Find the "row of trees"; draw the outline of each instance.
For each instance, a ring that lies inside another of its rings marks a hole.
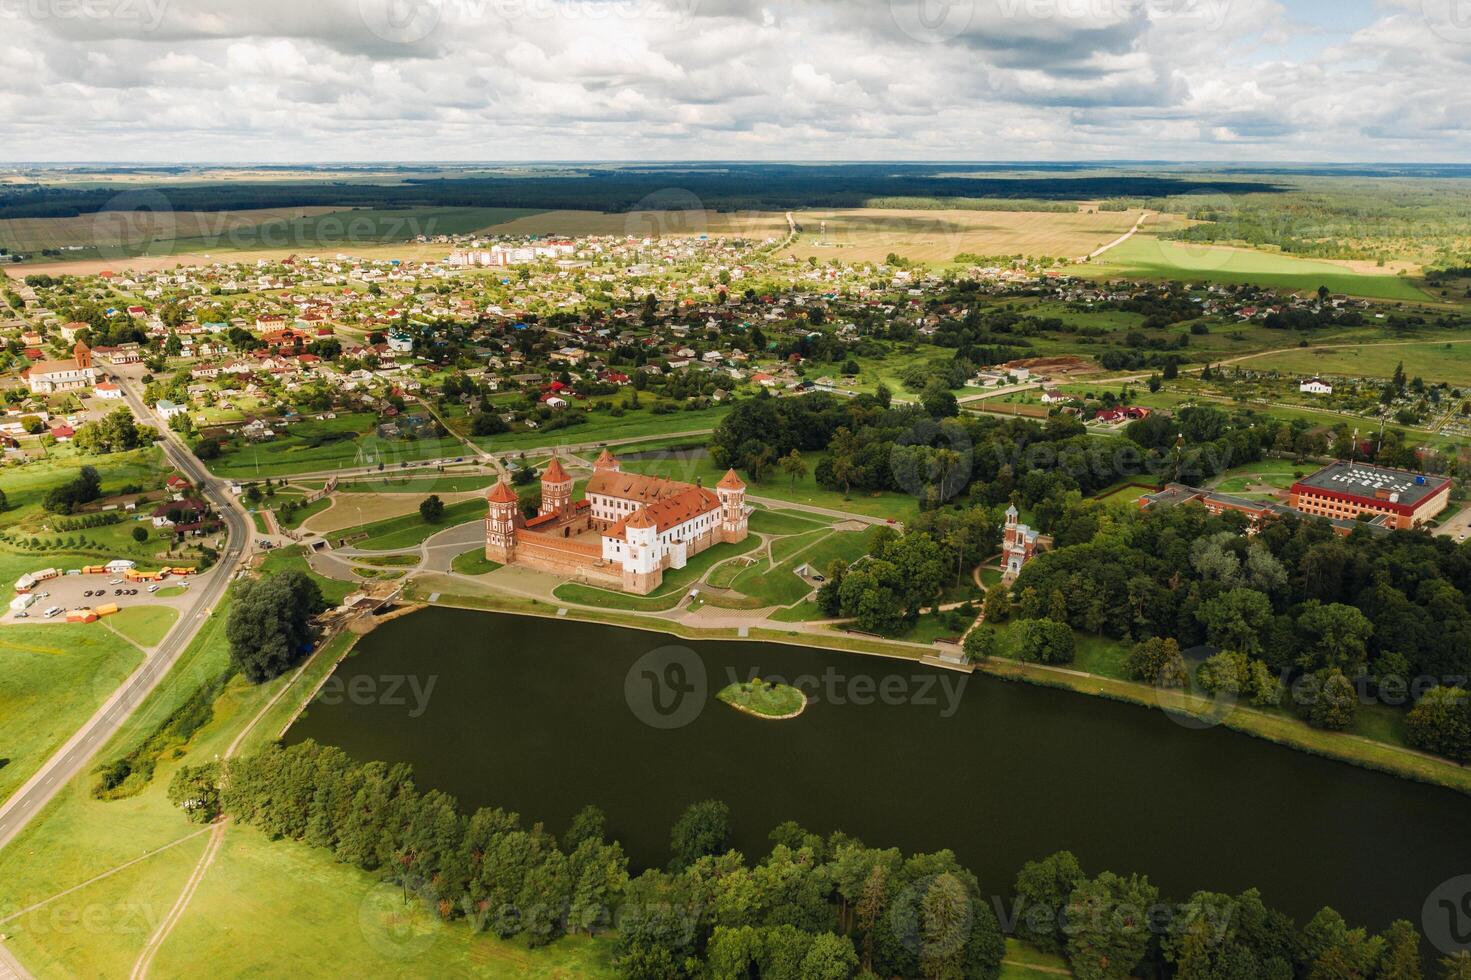
[[[308,741],[291,747],[272,746],[253,756],[178,770],[169,788],[170,799],[197,821],[210,821],[223,812],[277,836],[329,849],[338,861],[386,877],[443,920],[462,920],[474,929],[545,945],[568,933],[597,933],[616,927],[617,966],[624,977],[653,980],[693,977],[843,980],[857,975],[989,979],[999,977],[1005,946],[998,908],[1007,916],[1007,930],[1041,950],[1066,957],[1075,975],[1088,980],[1142,976],[1196,980],[1231,978],[1353,977],[1419,980],[1418,936],[1408,922],[1396,922],[1380,936],[1349,927],[1338,913],[1324,908],[1304,928],[1264,905],[1255,890],[1235,896],[1199,891],[1184,902],[1168,902],[1146,877],[1105,872],[1090,877],[1067,851],[1023,866],[1009,907],[985,893],[976,877],[947,850],[906,856],[895,848],[877,849],[841,832],[819,837],[788,821],[770,833],[771,851],[754,863],[732,848],[729,810],[716,800],[694,804],[674,824],[669,866],[632,875],[621,845],[608,836],[602,811],[585,807],[559,837],[504,810],[484,808],[466,816],[451,796],[417,787],[407,766],[355,762],[338,749]],[[1450,964],[1464,978],[1471,961]]]

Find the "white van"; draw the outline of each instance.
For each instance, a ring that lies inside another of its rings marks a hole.
[[[48,619],[53,618],[64,611],[60,606],[53,606],[44,611],[44,617]]]

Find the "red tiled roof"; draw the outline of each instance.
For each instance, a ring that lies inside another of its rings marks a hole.
[[[513,489],[503,479],[498,481],[487,495],[487,501],[498,503],[519,503],[519,498]]]
[[[613,537],[623,537],[626,527],[642,528],[654,525],[659,534],[699,516],[720,509],[719,497],[708,489],[684,484],[680,484],[684,489],[675,494],[644,505],[623,520],[611,526],[604,534]]]
[[[743,489],[747,486],[738,476],[732,467],[718,484],[718,487],[724,489]]]
[[[541,479],[543,483],[560,484],[570,482],[572,478],[568,475],[561,465],[558,458],[554,455],[549,464],[542,474]]]

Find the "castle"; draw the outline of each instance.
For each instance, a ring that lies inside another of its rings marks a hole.
[[[647,594],[660,586],[666,568],[683,568],[690,558],[720,542],[740,542],[747,537],[749,510],[745,503],[745,486],[732,468],[712,490],[699,485],[621,471],[619,462],[605,449],[594,464],[594,473],[585,486],[584,500],[573,501],[573,480],[555,456],[540,476],[541,498],[537,516],[525,519],[515,490],[503,478],[487,493],[488,509],[485,521],[486,559],[506,564],[520,564],[637,594]]]

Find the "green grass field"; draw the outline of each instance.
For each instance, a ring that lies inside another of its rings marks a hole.
[[[1408,279],[1392,275],[1362,274],[1342,265],[1266,252],[1208,246],[1181,245],[1141,233],[1103,256],[1093,264],[1078,267],[1079,274],[1108,276],[1125,275],[1195,282],[1199,281],[1232,284],[1248,284],[1314,293],[1321,284],[1333,292],[1374,299],[1428,302],[1433,298]]]
[[[332,533],[333,538],[351,538],[366,534],[366,538],[349,542],[353,547],[370,551],[389,551],[414,547],[435,534],[461,523],[484,518],[488,506],[483,498],[476,498],[447,505],[438,524],[427,524],[416,512]]]
[[[588,412],[586,422],[554,429],[521,430],[486,437],[473,437],[473,441],[482,448],[495,452],[594,444],[605,441],[634,439],[713,429],[730,410],[730,406],[724,405],[710,408],[656,415],[646,409],[628,411],[621,417],[614,417],[610,412]],[[653,400],[645,396],[645,404]]]
[[[386,472],[396,471],[404,462],[463,456],[466,448],[457,440],[451,437],[419,440],[383,439],[373,434],[376,417],[369,413],[345,413],[325,420],[305,419],[291,424],[274,439],[259,444],[236,439],[222,446],[220,457],[207,462],[211,471],[220,476],[248,481],[317,471],[383,465]]]
[[[1306,349],[1277,353],[1249,359],[1241,366],[1255,370],[1273,370],[1306,376],[1327,375],[1389,379],[1401,363],[1407,378],[1420,377],[1429,382],[1443,382],[1456,386],[1471,386],[1471,343],[1426,342],[1422,343],[1382,345],[1348,345],[1327,349]]]
[[[325,600],[334,605],[340,604],[347,595],[355,591],[355,585],[318,574],[310,566],[300,545],[272,550],[262,562],[262,571],[267,574],[290,570],[301,571],[316,581]]]
[[[452,571],[467,575],[480,575],[489,573],[503,567],[500,563],[487,559],[483,547],[478,547],[455,556],[451,563]]]
[[[830,526],[831,520],[820,515],[803,513],[798,511],[757,509],[750,516],[748,522],[749,530],[755,533],[778,535],[796,534],[822,527]]]
[[[864,532],[847,532],[833,531],[809,533],[789,539],[782,539],[782,543],[789,545],[774,566],[763,560],[744,568],[731,582],[731,588],[766,605],[790,605],[804,599],[812,589],[808,582],[795,574],[795,568],[808,563],[824,574],[831,561],[841,559],[850,563],[869,552],[877,527]]]
[[[142,653],[119,636],[96,624],[20,624],[0,625],[0,719],[0,801],[22,784],[58,746],[62,745],[142,661]]]
[[[450,493],[474,491],[488,488],[495,483],[497,478],[493,475],[456,474],[452,475],[416,476],[378,479],[363,481],[345,481],[339,484],[336,492],[343,493]]]
[[[150,648],[157,645],[173,627],[178,618],[177,610],[164,606],[132,606],[105,618],[106,625],[141,647]]]

